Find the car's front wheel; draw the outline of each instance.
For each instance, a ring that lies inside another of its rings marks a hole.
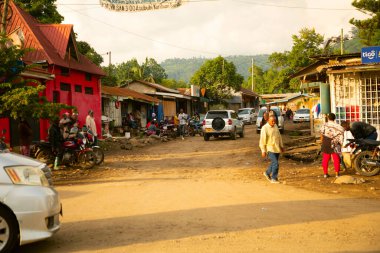
[[[19,231],[17,222],[16,218],[12,215],[12,213],[4,207],[0,206],[0,252],[13,252],[13,251],[19,244]]]

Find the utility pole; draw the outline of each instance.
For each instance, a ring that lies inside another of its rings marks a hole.
[[[252,56],[251,72],[251,88],[254,93],[254,82],[253,78],[254,76],[254,72],[253,74],[254,70],[253,68],[254,66],[254,60]]]
[[[109,55],[109,67],[108,72],[110,73],[108,73],[110,77],[111,73],[111,51],[109,51],[110,52],[107,52],[108,57]]]
[[[2,34],[6,34],[6,22],[8,14],[8,8],[9,0],[5,0],[4,2],[4,6],[2,12],[3,10],[2,14],[1,27],[1,32]]]
[[[344,53],[344,46],[343,48],[344,43],[343,28],[341,30],[341,37],[340,41],[341,51],[341,55],[345,54]]]

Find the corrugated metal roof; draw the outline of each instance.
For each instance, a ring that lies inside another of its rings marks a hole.
[[[104,94],[114,96],[127,97],[139,100],[141,100],[145,101],[149,103],[153,102],[154,103],[158,103],[161,101],[160,100],[142,93],[137,92],[127,88],[114,87],[106,86],[102,86],[101,89],[101,93]]]
[[[29,14],[24,11],[11,1],[8,7],[12,8],[13,14],[7,25],[7,35],[18,29],[22,30],[24,37],[24,48],[29,48],[33,50],[25,54],[23,61],[30,63],[37,61],[42,61],[46,60],[49,64],[70,68],[102,76],[105,74],[101,68],[94,64],[84,56],[78,53],[78,60],[72,58],[67,56],[67,47],[70,39],[75,40],[73,29],[73,25],[55,24],[41,24]]]
[[[149,82],[142,80],[136,80],[133,82],[139,82],[143,84],[147,85],[154,88],[158,90],[172,93],[176,93],[179,94],[179,91],[177,90],[171,89],[166,87],[159,84]]]
[[[240,90],[243,94],[253,96],[258,97],[261,96],[256,93],[250,90],[243,88],[240,89]]]

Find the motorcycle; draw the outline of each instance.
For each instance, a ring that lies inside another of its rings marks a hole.
[[[163,136],[169,137],[175,139],[177,136],[177,129],[175,125],[173,124],[166,123],[162,122],[161,121],[159,126],[160,130],[160,137],[165,137]]]
[[[91,148],[86,147],[86,138],[72,138],[70,139],[66,139],[62,145],[63,150],[61,162],[62,165],[71,166],[78,165],[84,169],[89,169],[93,168],[96,164],[96,156]],[[57,154],[55,154],[52,150],[51,144],[48,142],[41,142],[35,144],[36,150],[35,155],[36,159],[47,164],[52,164],[56,158]]]
[[[104,152],[102,148],[94,143],[95,138],[91,130],[87,130],[87,128],[83,128],[81,134],[82,137],[86,139],[85,144],[86,147],[92,149],[95,155],[96,159],[96,165],[100,165],[104,160]]]
[[[367,139],[349,139],[347,146],[350,146],[352,149],[351,153],[354,156],[353,161],[353,166],[357,172],[361,175],[366,176],[373,176],[379,173],[380,169],[380,141],[371,140]]]
[[[200,121],[190,120],[189,125],[189,135],[194,136],[197,134],[200,134],[198,135],[203,136],[202,125],[202,123]]]

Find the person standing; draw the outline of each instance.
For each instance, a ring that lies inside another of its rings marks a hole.
[[[61,161],[63,148],[62,145],[63,141],[63,137],[61,133],[61,129],[59,125],[59,118],[56,118],[51,120],[51,125],[48,131],[48,138],[49,142],[51,145],[53,154],[55,155],[54,169],[58,169]]]
[[[334,163],[335,175],[337,177],[339,177],[340,163],[340,158],[339,154],[341,151],[343,140],[343,135],[344,131],[343,127],[336,123],[335,122],[335,113],[330,113],[327,117],[327,122],[323,124],[320,130],[322,143],[321,147],[322,157],[322,165],[324,174],[324,178],[329,178],[328,170],[328,166],[330,158],[332,157]]]
[[[30,147],[32,140],[33,134],[32,129],[28,123],[25,119],[21,118],[18,127],[20,139],[20,152],[21,154],[26,156],[30,156]]]
[[[93,110],[89,110],[86,119],[86,125],[88,130],[90,130],[93,135],[94,139],[94,145],[97,145],[97,131],[96,124],[94,118],[94,114]]]
[[[352,149],[348,144],[349,144],[349,139],[355,139],[350,130],[350,122],[346,121],[342,121],[341,125],[344,129],[345,130],[343,134],[343,142],[341,152],[341,163],[346,170],[346,167],[352,167],[351,159],[351,155]]]
[[[184,113],[182,108],[181,110],[180,108],[180,114],[178,116],[179,123],[180,135],[182,139],[183,141],[184,139],[185,129],[187,121],[187,114]]]
[[[267,170],[262,174],[272,183],[279,183],[278,179],[279,165],[279,159],[280,153],[284,151],[284,147],[281,135],[278,128],[276,124],[276,118],[274,115],[270,115],[267,123],[262,127],[260,137],[260,143],[259,145],[262,153],[262,157],[265,158],[268,156],[271,162]]]

